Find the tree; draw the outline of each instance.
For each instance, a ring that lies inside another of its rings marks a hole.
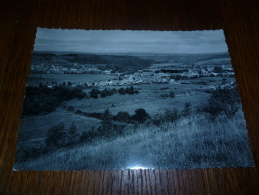
[[[145,122],[146,120],[150,118],[150,116],[146,111],[145,109],[141,108],[138,109],[137,110],[136,108],[135,113],[132,117],[133,119],[141,123]]]
[[[190,106],[191,108],[191,103],[190,102],[186,102],[185,105],[184,109],[182,113],[183,116],[189,116],[191,112]]]
[[[236,113],[238,110],[240,99],[238,93],[237,88],[227,89],[220,89],[220,88],[215,91],[212,94],[208,101],[207,105],[203,106],[201,109],[201,111],[205,112],[210,114],[211,120],[215,120],[218,115],[224,114],[228,117],[233,117]]]
[[[130,88],[128,86],[125,90],[125,93],[129,94],[130,90]]]
[[[99,135],[97,133],[99,132],[96,131],[94,126],[93,125],[90,131],[83,131],[79,138],[80,140],[80,142],[87,142],[91,141]]]
[[[61,147],[64,145],[64,139],[66,135],[64,125],[64,123],[62,122],[58,124],[53,126],[48,130],[46,139],[45,140],[45,144],[48,146]]]
[[[213,70],[215,73],[222,73],[223,71],[223,70],[222,66],[215,66]]]
[[[129,94],[134,94],[134,87],[132,85],[129,89],[129,93],[128,91]]]
[[[68,132],[68,134],[72,136],[73,135],[75,135],[77,130],[77,126],[76,126],[74,121],[73,121]]]
[[[75,144],[77,140],[77,138],[79,135],[77,132],[77,125],[76,127],[75,122],[72,122],[72,123],[68,131],[67,137],[65,145],[68,145]]]
[[[110,109],[106,109],[102,115],[102,120],[104,121],[108,121],[112,120],[112,115],[109,110]]]
[[[162,118],[163,121],[168,122],[174,122],[179,119],[179,113],[178,109],[174,108],[176,109],[170,110],[172,109],[166,109],[163,117]]]
[[[105,92],[101,92],[100,98],[101,97],[106,97],[106,93]]]
[[[121,112],[118,112],[115,118],[117,121],[126,122],[130,122],[131,120],[131,116],[128,112],[124,111],[119,111]]]
[[[169,97],[174,98],[175,97],[175,93],[172,91],[169,92]]]
[[[90,97],[93,98],[98,98],[98,95],[100,91],[97,89],[92,89],[90,92]]]
[[[119,94],[123,94],[122,95],[126,94],[126,93],[124,88],[120,88],[119,90]]]
[[[102,115],[102,119],[101,126],[97,129],[98,135],[106,137],[108,137],[112,136],[113,130],[112,132],[113,128],[113,125],[112,120],[113,116],[112,115],[108,109],[106,109]]]

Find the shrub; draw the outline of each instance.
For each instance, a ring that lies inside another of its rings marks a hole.
[[[100,96],[101,97],[106,97],[106,95],[103,91]]]
[[[66,132],[63,122],[60,123],[52,126],[48,131],[47,136],[45,139],[45,143],[47,147],[51,148],[58,148],[72,145],[77,143],[79,135],[77,132],[77,127],[73,121],[69,129]]]
[[[132,85],[129,89],[129,93],[128,91],[129,94],[134,94],[135,93],[134,88]]]
[[[119,94],[123,94],[122,95],[126,94],[126,93],[124,88],[120,88],[119,90]]]
[[[175,98],[175,93],[172,91],[169,92],[169,97],[174,98]]]
[[[165,122],[174,122],[178,119],[180,118],[178,108],[177,110],[176,108],[172,110],[168,109],[165,110],[163,118]]]
[[[76,127],[75,122],[72,122],[72,123],[69,129],[67,134],[66,135],[66,139],[64,145],[68,146],[71,145],[76,144],[78,140],[79,134],[77,132],[77,125]]]
[[[224,114],[228,117],[233,117],[236,113],[238,110],[238,109],[240,102],[239,94],[238,93],[237,88],[227,89],[220,89],[221,88],[218,89],[212,93],[211,97],[208,100],[208,104],[204,106],[200,109],[199,110],[210,114],[211,121],[212,120],[213,120],[218,116],[222,114]]]
[[[190,106],[191,108],[191,103],[190,102],[186,102],[184,108],[183,112],[182,110],[182,115],[184,116],[188,116],[191,114],[191,110]]]
[[[24,100],[23,115],[36,115],[43,114],[55,111],[56,108],[64,101],[71,100],[69,99],[77,98],[81,99],[87,96],[86,95],[82,90],[83,89],[65,87],[61,86],[57,86],[53,88],[49,88],[45,86],[37,87],[32,87],[28,86],[26,90],[26,95]]]
[[[74,106],[69,106],[67,109],[67,111],[74,112],[75,109]]]
[[[225,71],[223,69],[222,66],[215,66],[213,70],[215,73],[221,73]]]
[[[62,122],[56,125],[54,125],[48,130],[46,139],[45,140],[45,144],[48,146],[61,147],[64,145],[64,140],[66,135],[64,125],[64,123]]]
[[[89,142],[96,138],[98,135],[97,131],[95,129],[93,125],[90,131],[83,131],[79,138],[80,142]]]
[[[164,98],[168,98],[170,96],[167,94],[162,94],[161,97]]]
[[[146,111],[145,109],[141,108],[138,109],[137,110],[136,108],[135,113],[132,117],[132,119],[141,123],[145,122],[146,120],[150,118],[150,116]]]
[[[174,122],[180,118],[180,115],[178,109],[174,108],[176,109],[170,110],[172,109],[165,109],[164,113],[156,115],[153,119],[153,124],[157,125],[158,126],[164,123],[170,122]]]
[[[130,122],[131,120],[131,116],[128,112],[124,111],[119,111],[121,112],[118,112],[116,116],[115,115],[114,119],[121,122]]]
[[[93,98],[98,98],[98,94],[100,94],[101,93],[99,89],[92,89],[90,92],[90,97]]]
[[[128,86],[125,90],[125,93],[129,93],[130,89]]]

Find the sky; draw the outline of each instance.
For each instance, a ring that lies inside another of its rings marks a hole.
[[[210,53],[228,52],[228,51],[223,30],[195,31],[132,31],[128,30],[124,31],[120,30],[77,30],[57,29],[37,28],[36,41],[35,39],[34,51],[52,51],[75,52],[98,53],[130,53],[128,52],[138,53]]]

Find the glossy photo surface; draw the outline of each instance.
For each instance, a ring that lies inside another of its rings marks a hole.
[[[254,167],[241,103],[233,70],[224,35],[223,30],[207,31],[134,31],[106,30],[70,30],[38,28],[31,60],[31,67],[26,89],[16,154],[15,170],[110,170],[133,169],[181,169],[239,167]]]

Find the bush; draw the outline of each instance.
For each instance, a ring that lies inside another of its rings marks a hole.
[[[98,137],[98,134],[94,127],[94,125],[90,131],[83,131],[79,138],[80,140],[80,142],[90,142],[97,137]]]
[[[74,106],[69,106],[67,109],[67,111],[74,112],[75,110]]]
[[[64,141],[66,134],[64,126],[64,123],[62,122],[58,124],[53,126],[48,130],[46,140],[45,138],[45,142],[46,146],[51,146],[58,147],[58,148],[63,146],[64,145]]]
[[[215,66],[213,70],[215,73],[221,73],[225,71],[223,69],[222,66]]]
[[[169,97],[174,98],[175,98],[175,93],[172,91],[169,92]]]
[[[174,108],[176,109],[170,110],[171,109],[166,109],[164,114],[163,118],[165,122],[174,122],[180,118],[178,109]]]
[[[146,111],[145,109],[141,108],[138,109],[137,110],[136,108],[135,113],[132,117],[132,119],[141,123],[144,123],[148,118],[149,120],[150,116]]]
[[[167,94],[162,94],[161,97],[164,98],[168,98],[170,96]]]
[[[122,88],[119,89],[119,94],[123,95],[126,94],[137,94],[140,92],[137,90],[132,86],[129,88],[128,86],[126,89]]]
[[[72,145],[77,143],[79,135],[77,132],[77,125],[76,127],[75,122],[72,122],[72,123],[69,129],[67,135],[66,133],[66,137],[64,145],[67,146]]]
[[[119,111],[121,112],[118,112],[116,116],[115,115],[114,119],[121,122],[127,122],[127,123],[131,121],[131,116],[128,112],[124,111]]]
[[[83,131],[83,132],[79,138],[80,142],[90,142],[95,138],[97,137],[97,132],[96,134],[95,130],[90,130],[92,131]]]
[[[72,88],[60,86],[57,86],[53,88],[49,88],[45,86],[37,87],[32,87],[28,86],[26,90],[26,95],[24,101],[23,111],[23,115],[36,115],[43,114],[55,111],[55,110],[62,102],[75,98],[81,99],[87,96],[83,93],[82,89],[76,88]]]
[[[92,89],[90,92],[90,97],[93,98],[98,98],[98,94],[102,94],[101,93],[99,89]]]
[[[129,94],[134,94],[135,93],[134,88],[132,85],[129,89],[128,95]]]
[[[212,93],[211,97],[208,100],[208,104],[202,107],[199,111],[205,112],[209,114],[210,114],[211,121],[212,120],[213,120],[218,116],[222,114],[224,114],[228,117],[233,117],[236,113],[238,110],[240,104],[240,100],[237,88],[227,89],[220,89],[221,88],[218,89]]]
[[[126,93],[124,88],[120,88],[119,90],[119,94],[123,94],[122,95],[126,94]]]
[[[153,124],[157,125],[158,126],[164,123],[173,122],[174,122],[180,118],[180,115],[178,109],[174,108],[176,109],[171,110],[169,109],[165,109],[165,110],[163,114],[159,114],[155,116],[153,120]]]
[[[191,110],[190,106],[191,108],[191,103],[190,102],[186,102],[185,105],[183,112],[182,110],[182,115],[184,116],[188,116],[191,114]]]
[[[103,91],[100,96],[100,97],[104,98],[102,97],[106,97],[106,95]]]
[[[63,122],[60,123],[51,127],[48,131],[47,136],[45,139],[45,143],[47,147],[50,147],[59,148],[72,145],[77,143],[79,135],[77,132],[77,127],[73,121],[68,131],[66,131],[64,126]]]
[[[49,152],[48,148],[45,147],[41,145],[37,146],[30,146],[26,145],[24,146],[23,146],[17,150],[15,158],[16,162],[22,162],[32,159],[34,159],[48,152]]]

